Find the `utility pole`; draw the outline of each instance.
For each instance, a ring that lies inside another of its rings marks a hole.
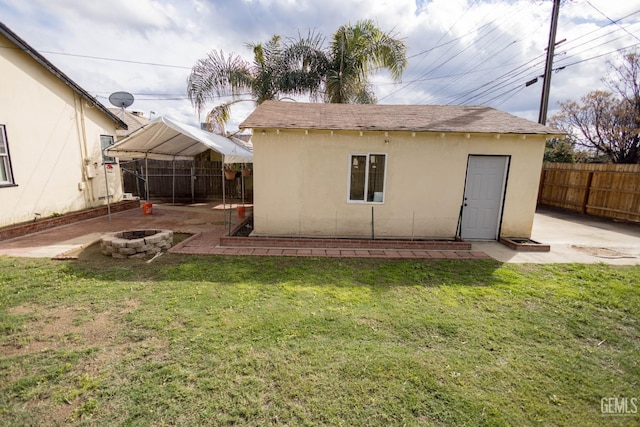
[[[553,63],[555,43],[561,0],[553,0],[554,2],[551,21],[549,39],[548,43],[547,54],[544,77],[538,124],[546,125],[551,78],[553,67]]]

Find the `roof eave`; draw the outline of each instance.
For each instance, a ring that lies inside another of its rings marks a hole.
[[[338,131],[356,132],[360,131],[381,132],[413,132],[436,133],[475,134],[489,134],[512,135],[520,135],[543,136],[549,138],[560,138],[566,135],[560,132],[556,132],[552,130],[549,132],[526,132],[504,131],[497,130],[495,131],[477,131],[442,129],[410,128],[392,129],[388,129],[372,127],[362,127],[344,128],[327,126],[325,127],[312,127],[281,125],[253,125],[241,123],[239,126],[240,129],[252,129],[256,130],[279,129],[295,130]]]

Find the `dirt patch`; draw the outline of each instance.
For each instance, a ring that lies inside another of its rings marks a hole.
[[[572,249],[597,257],[602,258],[608,258],[612,259],[621,258],[636,258],[636,256],[628,254],[609,248],[584,246],[572,245]]]
[[[130,299],[125,307],[117,312],[108,311],[100,313],[94,313],[87,309],[71,307],[61,307],[50,309],[27,304],[11,308],[8,314],[27,317],[23,331],[12,342],[2,346],[2,355],[9,357],[47,350],[72,349],[98,346],[113,345],[117,331],[117,320],[113,317],[119,317],[126,313],[133,311],[140,304],[136,301]]]
[[[143,351],[157,356],[163,354],[169,346],[166,340],[144,334],[140,339],[128,335],[129,328],[123,317],[140,307],[140,301],[130,299],[103,312],[95,312],[92,307],[49,307],[32,304],[25,304],[8,309],[8,315],[22,317],[14,323],[22,325],[0,344],[0,354],[5,358],[25,356],[26,360],[45,351],[60,351],[62,355],[72,351],[87,351],[86,355],[74,362],[73,366],[67,364],[69,370],[55,379],[54,383],[48,384],[46,393],[36,393],[22,404],[29,415],[25,418],[44,419],[52,425],[72,424],[94,410],[96,388],[102,383],[117,377],[118,362],[129,355]],[[28,373],[22,371],[19,363],[8,371],[6,377],[8,384],[13,384]],[[35,361],[34,369],[42,368]],[[40,385],[35,385],[31,388],[37,389]]]

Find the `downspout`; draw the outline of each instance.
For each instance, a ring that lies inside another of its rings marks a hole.
[[[88,176],[87,168],[92,164],[89,153],[86,134],[86,129],[83,104],[82,100],[78,95],[74,95],[74,107],[76,115],[76,126],[79,127],[78,132],[78,136],[80,140],[80,146],[82,169],[82,175],[86,190],[84,196],[86,204],[90,207],[95,199],[92,183]]]
[[[112,221],[111,216],[111,211],[110,196],[108,178],[107,168],[103,161],[103,166],[105,181],[106,198],[107,202],[108,214],[109,224],[111,225]],[[104,161],[104,152],[103,154],[103,159]]]

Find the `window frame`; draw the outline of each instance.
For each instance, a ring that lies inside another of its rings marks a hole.
[[[6,132],[6,127],[4,124],[0,124],[0,146],[4,144],[5,153],[0,152],[0,161],[5,170],[7,177],[7,181],[0,181],[0,187],[11,187],[16,186],[11,159],[8,138]]]
[[[386,196],[386,181],[388,161],[388,153],[373,152],[368,153],[350,153],[348,157],[348,173],[347,180],[348,178],[347,193],[347,203],[354,204],[373,204],[377,205],[384,204]],[[382,182],[382,201],[368,201],[367,196],[369,188],[369,174],[371,167],[371,156],[384,156],[384,168]],[[351,199],[352,171],[353,161],[354,157],[362,157],[366,157],[366,167],[364,181],[364,200]]]
[[[107,165],[108,164],[117,164],[117,159],[114,157],[110,157],[105,154],[105,150],[109,147],[114,145],[115,143],[115,139],[113,135],[100,134],[100,144],[102,157],[103,161],[103,164]],[[107,146],[103,146],[103,138],[110,138],[110,142]]]

